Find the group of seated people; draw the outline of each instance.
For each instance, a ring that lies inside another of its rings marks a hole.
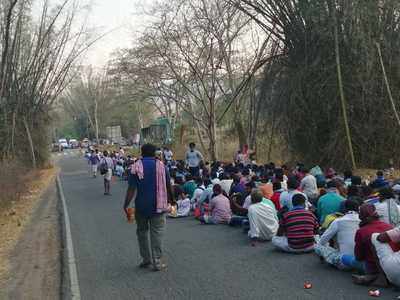
[[[300,163],[292,170],[285,166],[278,167],[271,163],[263,166],[251,165],[250,166],[216,163],[202,167],[202,176],[194,176],[178,163],[178,167],[170,172],[177,203],[169,216],[174,217],[182,217],[193,215],[203,224],[226,224],[236,227],[241,227],[248,235],[251,245],[256,246],[259,242],[270,241],[276,249],[290,253],[316,253],[322,261],[341,270],[354,271],[353,282],[359,284],[385,286],[389,284],[400,286],[400,208],[399,203],[400,183],[386,180],[382,171],[378,171],[376,179],[367,183],[347,170],[342,177],[332,169],[323,172],[319,166],[309,169]]]

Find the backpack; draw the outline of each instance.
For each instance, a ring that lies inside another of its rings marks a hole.
[[[105,160],[100,164],[99,169],[101,175],[105,175],[108,171],[108,167],[106,162]]]

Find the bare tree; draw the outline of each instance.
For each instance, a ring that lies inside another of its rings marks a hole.
[[[27,152],[31,153],[33,167],[37,166],[37,160],[44,162],[48,143],[45,131],[50,121],[49,112],[54,102],[70,81],[69,76],[74,69],[74,63],[77,59],[87,48],[90,43],[86,43],[88,37],[83,26],[76,31],[75,23],[77,18],[77,12],[79,8],[75,2],[70,0],[65,0],[59,5],[52,7],[44,0],[38,23],[34,22],[31,16],[31,1],[23,0],[3,1],[0,7],[1,13],[5,15],[0,34],[1,59],[0,64],[0,97],[1,121],[5,129],[1,133],[1,138],[4,142],[0,147],[3,156],[13,156]],[[28,140],[29,148],[25,146],[24,139]],[[36,132],[31,132],[34,127]]]
[[[174,0],[159,6],[152,13],[157,17],[141,36],[137,46],[133,48],[122,65],[133,81],[143,88],[134,90],[140,93],[164,115],[169,117],[174,109],[176,118],[180,110],[191,117],[201,144],[205,146],[211,159],[216,160],[218,156],[217,145],[217,127],[220,127],[228,111],[233,107],[236,127],[241,145],[247,142],[242,118],[244,105],[244,97],[252,79],[266,62],[271,54],[269,44],[270,40],[261,38],[262,33],[255,27],[250,18],[226,2],[213,0],[179,1]]]

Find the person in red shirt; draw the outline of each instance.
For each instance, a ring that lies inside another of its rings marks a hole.
[[[372,233],[382,233],[387,231],[393,229],[393,226],[383,222],[379,221],[379,216],[374,205],[370,204],[363,204],[360,208],[359,216],[361,221],[360,224],[360,229],[356,232],[355,239],[355,247],[354,251],[356,260],[365,263],[365,275],[353,275],[353,283],[367,285],[373,283],[379,285],[385,285],[386,279],[382,274],[378,259],[371,240]],[[395,245],[390,245],[394,248],[395,248]]]
[[[273,184],[273,194],[270,200],[272,201],[275,206],[275,207],[278,212],[281,208],[280,201],[280,196],[283,191],[282,186],[280,181],[275,181]]]

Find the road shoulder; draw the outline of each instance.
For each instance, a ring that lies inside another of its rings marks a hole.
[[[8,271],[6,276],[0,284],[0,299],[60,299],[61,273],[61,238],[58,207],[58,198],[56,186],[53,177],[50,182],[42,187],[45,192],[40,195],[36,202],[32,207],[31,214],[23,228],[17,237],[15,247],[7,254],[8,266]]]

